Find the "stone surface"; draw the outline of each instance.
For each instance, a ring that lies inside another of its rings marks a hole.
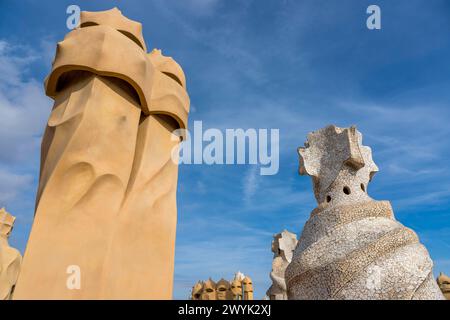
[[[368,184],[378,169],[372,159],[370,148],[362,145],[362,136],[354,127],[342,129],[332,125],[318,131],[310,133],[304,148],[299,148],[300,162],[300,174],[312,176],[314,192],[318,205],[305,225],[292,259],[285,273],[289,299],[440,299],[444,298],[432,275],[433,264],[425,247],[420,243],[416,234],[395,220],[389,201],[374,201],[367,193]]]
[[[7,300],[11,298],[20,270],[22,258],[19,251],[9,246],[8,239],[12,231],[15,219],[12,215],[6,212],[5,208],[1,208],[0,211],[0,300]]]
[[[201,300],[216,300],[216,284],[211,278],[204,282],[202,290]]]
[[[285,279],[285,271],[292,259],[293,252],[298,242],[296,235],[285,230],[284,231],[275,235],[272,244],[272,251],[274,255],[270,277],[273,283],[266,293],[267,297],[271,300],[287,300],[287,291]]]
[[[253,286],[251,278],[244,276],[241,272],[237,272],[233,280],[230,282],[222,278],[216,283],[211,278],[206,281],[199,281],[192,287],[190,299],[193,300],[253,300]]]
[[[51,72],[46,80],[46,93],[55,100],[43,138],[41,152],[41,167],[35,217],[14,297],[20,299],[168,299],[172,298],[175,236],[177,215],[176,198],[178,167],[171,159],[171,153],[178,147],[181,137],[173,133],[176,128],[186,128],[189,103],[184,75],[181,68],[172,58],[163,56],[159,49],[147,54],[141,30],[141,25],[124,17],[117,8],[107,11],[82,13],[80,27],[72,31],[58,44]],[[80,267],[80,288],[74,289],[67,286],[69,266]]]
[[[201,296],[203,288],[203,283],[202,281],[198,281],[193,287],[191,293],[191,300],[201,300]]]
[[[246,276],[245,277],[242,281],[243,292],[244,292],[243,296],[243,300],[253,300],[253,285],[252,280],[250,277]]]
[[[216,289],[217,295],[216,293],[217,300],[232,300],[232,298],[230,284],[228,281],[222,278],[217,283]]]
[[[243,292],[242,283],[243,277],[240,276],[243,274],[237,273],[234,278],[231,282],[230,286],[231,296],[232,300],[242,300],[243,298]]]
[[[437,282],[442,292],[447,300],[450,300],[450,277],[442,273],[441,272],[437,279]]]

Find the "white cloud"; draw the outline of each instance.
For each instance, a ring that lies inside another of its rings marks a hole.
[[[400,210],[404,210],[413,208],[419,206],[426,206],[430,208],[434,206],[441,205],[449,202],[449,198],[450,194],[449,186],[445,185],[436,191],[432,191],[424,192],[423,194],[419,194],[414,196],[410,195],[406,197],[401,198],[395,201],[396,208]]]
[[[248,169],[247,173],[244,177],[243,182],[243,197],[246,204],[250,205],[251,203],[252,198],[256,191],[258,187],[258,183],[259,169],[257,165],[253,165]]]
[[[32,182],[32,176],[28,174],[17,174],[6,171],[0,168],[0,207],[6,206],[10,201],[15,200],[18,194],[19,194],[28,188]]]
[[[21,78],[24,70],[22,69],[30,63],[36,60],[38,58],[23,46],[13,46],[6,41],[0,39],[0,73],[2,76],[0,79],[0,86],[4,88],[9,85],[16,86],[22,82]]]
[[[33,177],[38,174],[39,147],[41,138],[52,103],[45,95],[43,85],[34,78],[28,75],[29,69],[34,62],[44,59],[40,54],[43,50],[33,50],[27,47],[0,40],[0,98],[0,204],[4,206],[11,206],[17,198],[21,198],[21,203],[32,201],[33,194],[31,188],[33,184]]]
[[[32,62],[36,60],[37,54],[31,50],[21,46],[14,46],[4,41],[0,41],[0,72],[2,76],[0,79],[0,117],[1,121],[0,132],[0,163],[11,165],[13,161],[22,161],[28,164],[37,158],[40,139],[43,132],[51,105],[50,99],[45,96],[43,86],[40,82],[33,78],[26,78],[24,75]],[[22,163],[14,163],[17,165]]]

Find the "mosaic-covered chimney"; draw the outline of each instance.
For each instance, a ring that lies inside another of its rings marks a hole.
[[[371,149],[362,145],[362,135],[355,127],[341,128],[332,125],[320,130],[310,133],[304,147],[299,148],[300,162],[300,174],[312,176],[314,192],[318,205],[311,213],[309,220],[306,222],[291,262],[285,273],[289,299],[440,299],[444,298],[433,276],[432,269],[433,263],[426,249],[413,231],[395,220],[391,205],[388,201],[375,201],[367,193],[369,183],[378,169],[373,160]]]

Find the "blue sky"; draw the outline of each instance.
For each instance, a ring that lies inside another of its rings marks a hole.
[[[180,167],[174,298],[187,298],[192,285],[199,279],[231,278],[238,269],[254,279],[255,297],[262,298],[270,283],[271,255],[270,246],[273,234],[287,229],[298,234],[315,205],[310,179],[299,175],[296,148],[304,143],[307,133],[331,123],[341,126],[356,124],[364,136],[364,144],[372,147],[374,159],[380,170],[369,187],[372,198],[391,201],[398,220],[416,231],[434,259],[436,275],[440,271],[450,274],[450,127],[450,2],[445,0],[423,1],[414,0],[380,1],[263,0],[103,1],[12,1],[0,0],[0,205],[18,217],[10,243],[24,251],[33,218],[34,202],[38,176],[40,139],[53,101],[44,96],[42,81],[49,70],[56,43],[66,34],[66,9],[69,4],[78,4],[82,10],[103,10],[118,6],[127,17],[142,22],[148,48],[162,48],[164,54],[175,57],[186,73],[191,101],[190,125],[195,120],[203,120],[203,128],[280,128],[280,172],[273,176],[259,176],[259,167],[248,165],[184,165]],[[366,8],[371,4],[379,4],[382,14],[382,30],[371,31],[366,28]]]

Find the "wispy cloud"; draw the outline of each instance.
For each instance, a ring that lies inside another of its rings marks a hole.
[[[0,117],[1,121],[0,132],[0,163],[11,165],[11,161],[17,161],[28,162],[37,158],[40,140],[51,105],[50,99],[46,97],[43,91],[42,84],[32,77],[26,74],[27,67],[29,69],[31,63],[37,59],[37,53],[30,49],[22,46],[16,46],[4,41],[0,41],[0,73],[2,73],[0,80]]]
[[[0,168],[0,207],[6,206],[8,204],[13,200],[17,200],[17,196],[23,193],[23,191],[28,190],[31,183],[33,179],[30,174],[18,174],[12,173]]]
[[[251,200],[256,191],[258,187],[258,182],[259,170],[258,166],[254,165],[247,170],[247,174],[244,176],[243,183],[243,195],[244,201],[247,205],[251,205]]]
[[[34,50],[24,45],[19,45],[2,40],[0,42],[0,97],[0,206],[6,206],[7,210],[17,217],[16,230],[24,227],[19,224],[30,224],[33,215],[35,184],[37,180],[39,160],[39,153],[40,141],[51,106],[51,100],[45,96],[42,83],[34,78],[31,71],[35,63],[40,63],[44,61],[41,55],[42,50]],[[12,234],[13,242],[16,237],[27,239],[22,235]]]

